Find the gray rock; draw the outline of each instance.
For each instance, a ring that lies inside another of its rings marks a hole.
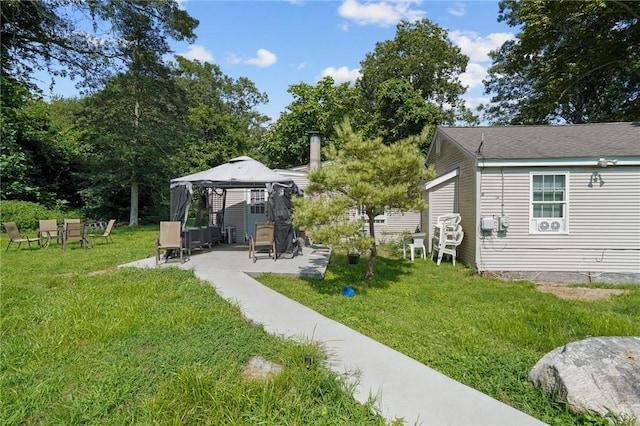
[[[247,380],[262,379],[266,379],[278,374],[283,370],[282,366],[269,361],[258,355],[256,355],[250,359],[248,363],[244,367],[242,372],[243,378]]]
[[[536,386],[540,386],[559,401],[567,403],[573,412],[592,411],[605,415],[611,413],[619,420],[627,421],[635,419],[636,425],[640,426],[640,337],[595,337],[571,343],[553,350],[540,359],[529,373],[529,380]]]

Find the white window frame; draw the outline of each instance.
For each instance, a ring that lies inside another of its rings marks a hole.
[[[251,214],[266,214],[267,210],[267,193],[265,189],[257,189],[253,188],[248,190],[247,204],[249,205],[250,210],[249,210]],[[258,194],[262,196],[253,196]]]
[[[530,224],[529,233],[539,235],[548,235],[569,234],[569,219],[570,179],[570,173],[567,171],[551,171],[537,172],[530,172],[529,186],[530,192],[529,210]],[[563,200],[552,200],[548,201],[542,200],[534,200],[534,177],[545,176],[549,177],[564,176],[564,195]],[[560,204],[561,210],[561,216],[536,216],[534,206],[543,204],[552,205]]]
[[[366,225],[370,222],[367,215],[366,215],[364,206],[360,206],[353,210],[353,219],[362,219]],[[383,214],[376,215],[374,218],[374,224],[381,225],[387,225],[387,211],[386,207]]]

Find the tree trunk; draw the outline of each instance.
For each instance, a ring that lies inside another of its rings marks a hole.
[[[131,183],[130,200],[130,220],[129,225],[138,225],[138,211],[139,189],[139,184],[135,181]],[[134,110],[135,119],[134,120],[134,124],[136,135],[138,135],[138,131],[140,119],[140,105],[138,100],[136,100]],[[136,164],[135,156],[133,166],[135,171]],[[137,145],[138,140],[134,140],[134,144]]]
[[[374,270],[376,259],[377,254],[377,250],[375,238],[375,233],[374,224],[375,212],[371,210],[367,210],[367,215],[369,222],[369,234],[373,239],[373,243],[370,250],[370,257],[367,264],[367,267],[364,278],[369,280],[373,279],[374,275]]]
[[[370,257],[367,264],[367,268],[365,274],[365,279],[369,280],[373,279],[374,275],[374,270],[376,259],[377,253],[377,249],[375,243],[371,246],[370,253]]]
[[[139,185],[136,181],[131,184],[130,199],[130,220],[129,225],[138,225],[138,207],[139,189]]]

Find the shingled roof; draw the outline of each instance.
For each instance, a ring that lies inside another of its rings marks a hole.
[[[462,149],[475,158],[503,160],[510,159],[529,159],[623,157],[640,157],[640,123],[607,123],[571,125],[481,127],[439,127],[435,136],[443,135],[460,145]],[[482,139],[482,149],[478,150]]]

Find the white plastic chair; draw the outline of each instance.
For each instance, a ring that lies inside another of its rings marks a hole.
[[[439,266],[444,255],[450,255],[454,266],[457,254],[457,248],[461,243],[464,237],[464,233],[461,226],[458,224],[454,230],[443,228],[441,235],[437,244],[434,242],[431,258],[433,260],[436,252],[438,253],[437,262]]]
[[[407,258],[406,257],[407,248],[410,252],[410,258],[413,263],[415,256],[415,252],[420,249],[420,257],[426,260],[426,248],[424,244],[424,241],[426,237],[426,233],[416,233],[409,236],[403,240],[403,258]]]

